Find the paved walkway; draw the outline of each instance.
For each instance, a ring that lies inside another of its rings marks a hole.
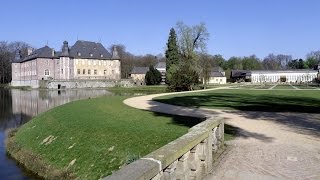
[[[239,132],[238,137],[234,140],[228,142],[228,149],[214,165],[214,170],[208,175],[206,179],[241,179],[245,180],[250,179],[315,179],[320,180],[320,114],[294,113],[253,112],[219,110],[190,108],[170,105],[152,101],[153,98],[165,95],[174,94],[172,93],[161,94],[142,96],[126,99],[124,103],[135,108],[170,114],[183,115],[198,117],[209,116],[213,115],[225,117],[226,123]],[[183,94],[189,92],[179,92]],[[225,88],[216,88],[220,90]],[[204,92],[209,90],[200,90]]]

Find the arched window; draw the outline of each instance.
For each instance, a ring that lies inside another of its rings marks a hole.
[[[47,68],[45,71],[45,76],[49,76],[49,70]]]

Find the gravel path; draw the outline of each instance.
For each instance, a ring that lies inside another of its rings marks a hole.
[[[241,179],[245,180],[250,179],[315,179],[320,180],[320,114],[294,113],[254,112],[206,109],[190,108],[165,104],[153,101],[153,98],[165,95],[174,94],[172,93],[159,94],[135,97],[127,99],[123,102],[129,106],[141,109],[170,114],[182,115],[198,117],[209,116],[215,115],[224,117],[227,124],[236,129],[239,133],[238,137],[234,140],[227,142],[228,146],[227,150],[214,165],[214,170],[208,175],[206,179]],[[224,89],[224,87],[210,90]],[[183,94],[189,92],[179,92]],[[200,90],[204,92],[209,90]]]

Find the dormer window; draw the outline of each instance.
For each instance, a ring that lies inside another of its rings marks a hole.
[[[103,58],[103,54],[101,54],[100,57]]]
[[[90,57],[93,57],[93,55],[94,54],[90,53]]]
[[[77,56],[81,56],[81,53],[80,52],[76,53],[79,55]]]

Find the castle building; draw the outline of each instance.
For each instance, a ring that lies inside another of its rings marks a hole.
[[[19,52],[16,53],[15,59],[12,65],[12,79],[11,86],[30,86],[35,88],[39,87],[40,80],[63,81],[90,80],[120,80],[120,76],[121,72],[120,67],[120,58],[115,47],[111,55],[102,44],[88,41],[82,41],[78,40],[73,46],[69,47],[68,42],[64,41],[61,51],[55,51],[54,49],[47,46],[41,48],[34,51],[28,48],[28,56],[22,59]]]

